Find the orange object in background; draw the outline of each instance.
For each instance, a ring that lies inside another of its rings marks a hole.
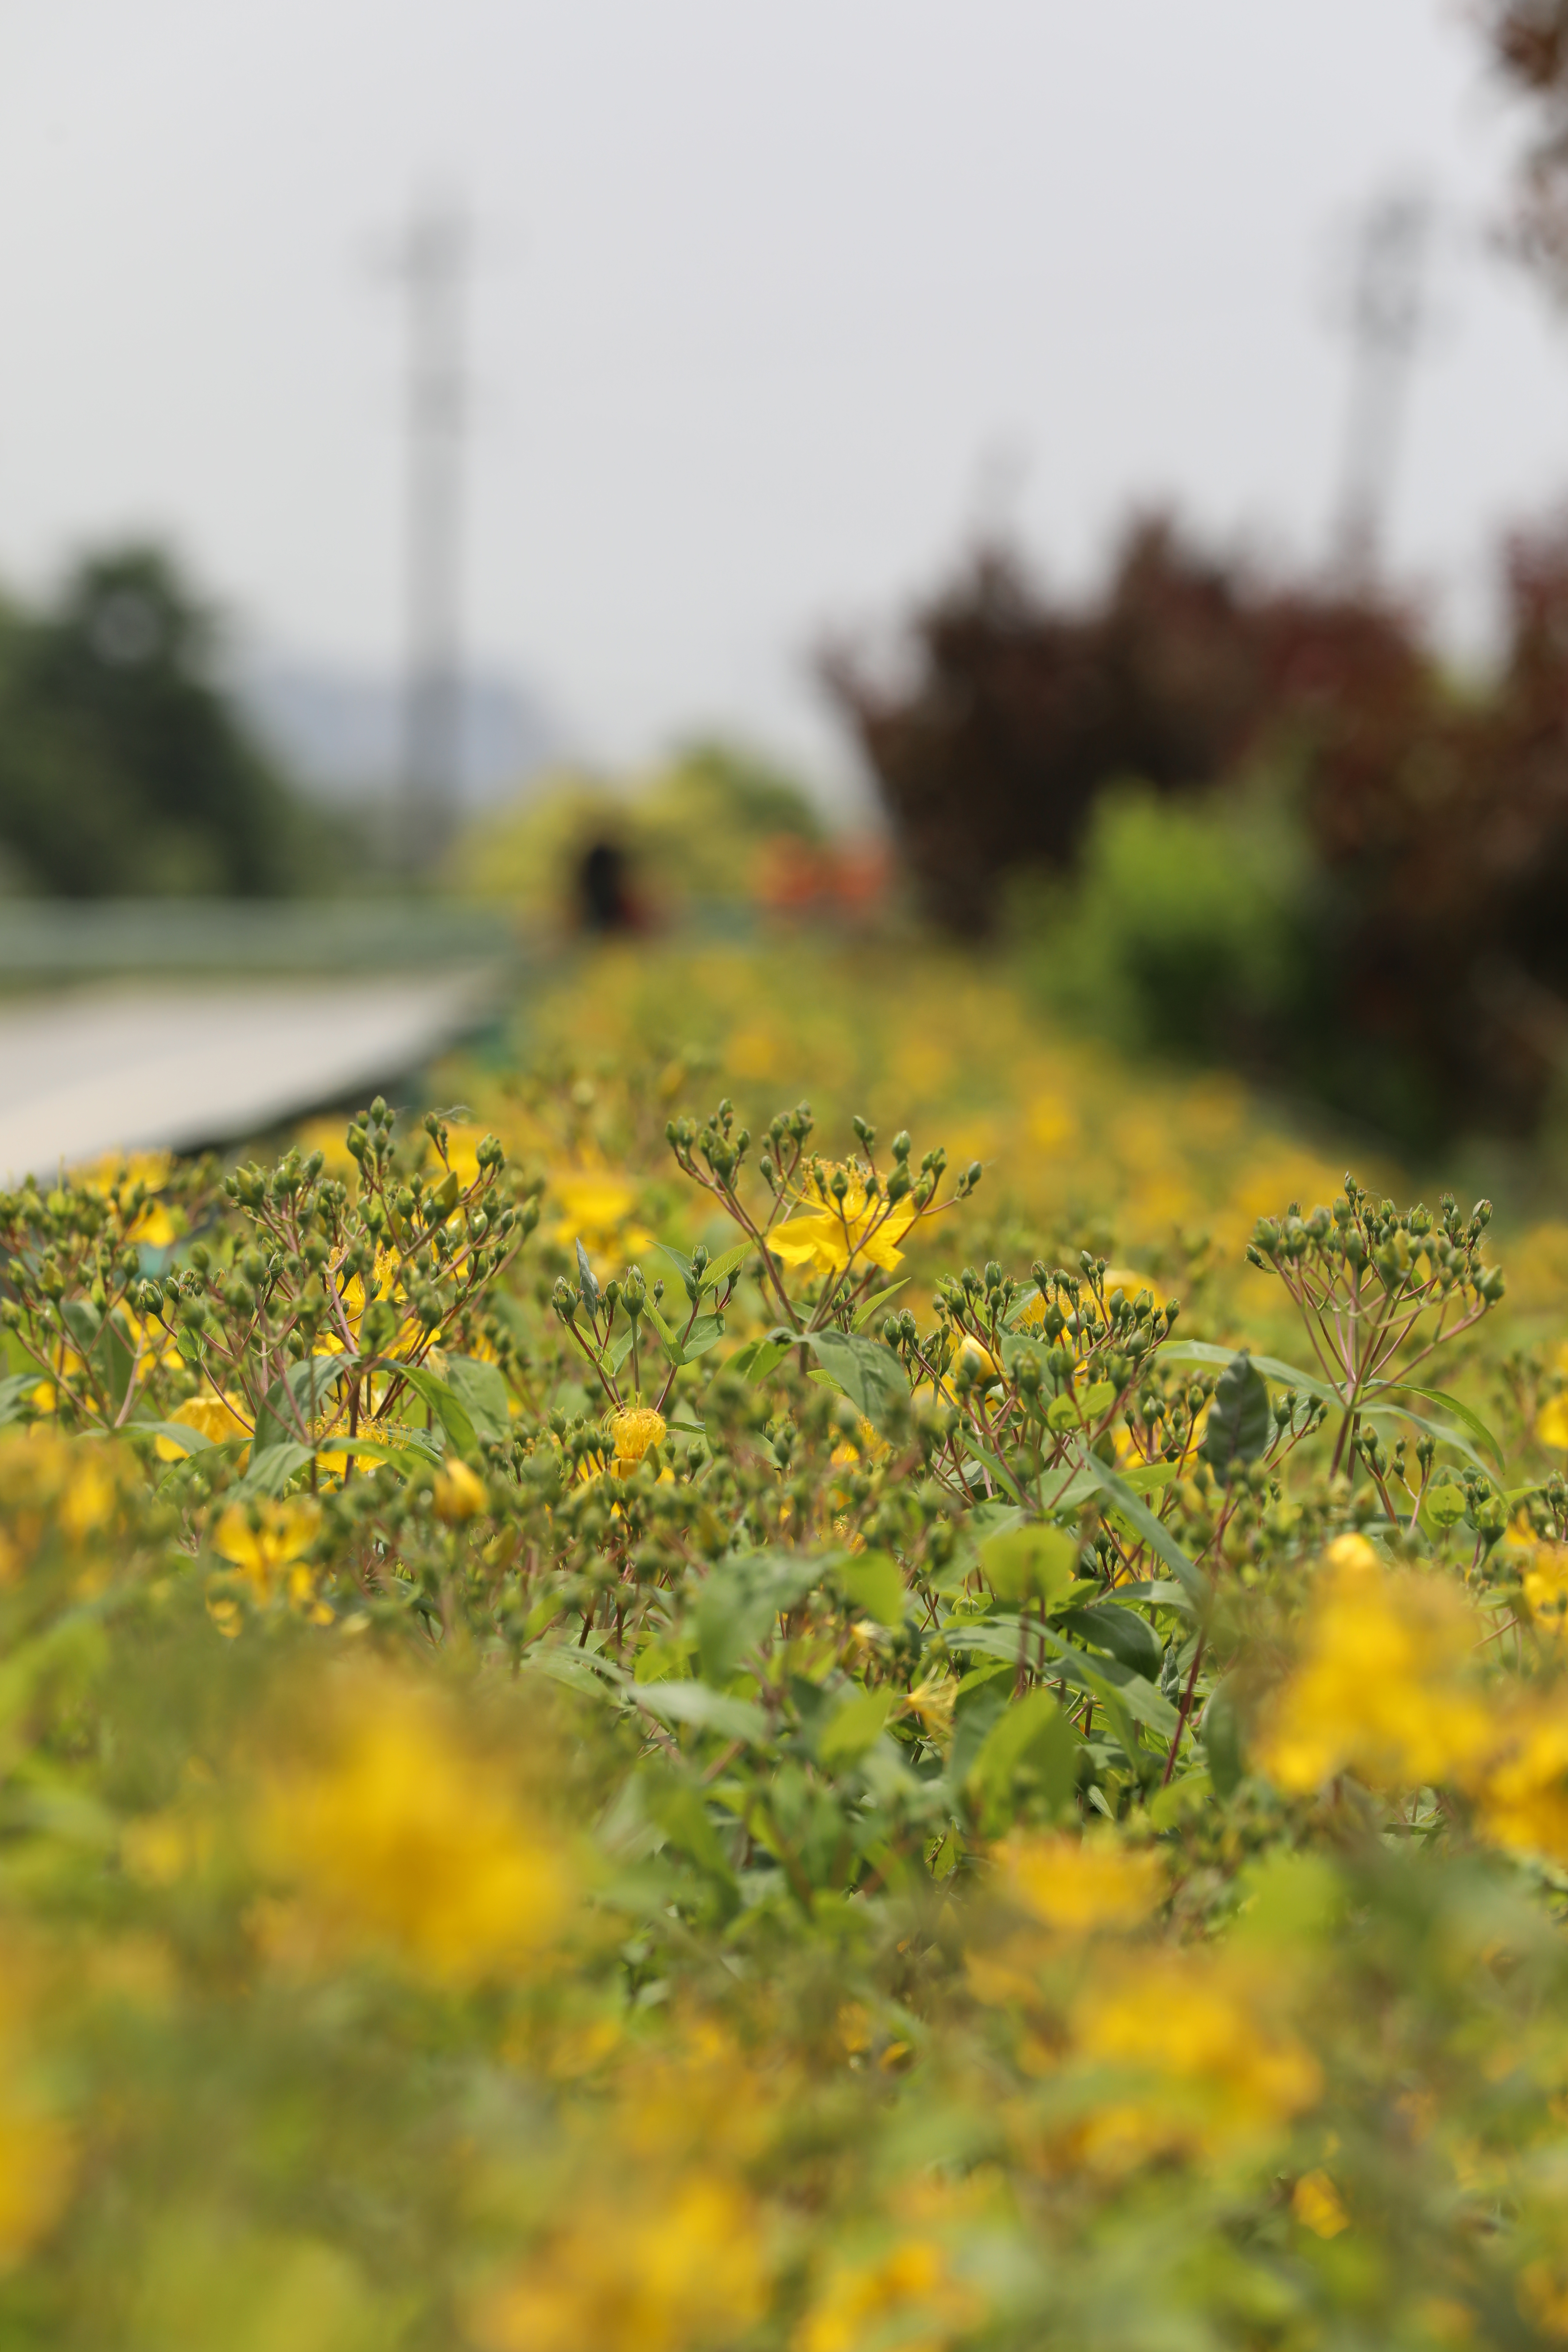
[[[873,836],[821,845],[782,832],[772,836],[760,846],[753,871],[753,894],[758,904],[768,912],[783,916],[833,914],[859,917],[873,911],[884,900],[891,876],[891,858],[888,844]]]

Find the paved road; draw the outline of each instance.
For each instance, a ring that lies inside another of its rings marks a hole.
[[[483,1018],[495,982],[469,972],[358,980],[337,976],[311,982],[208,981],[99,986],[0,1003],[0,1178],[12,1182],[119,1150],[192,1147],[243,1139],[289,1118],[405,1079]]]

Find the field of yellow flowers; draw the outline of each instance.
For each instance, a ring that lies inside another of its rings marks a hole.
[[[434,1106],[373,1106],[235,1165],[111,1162],[4,1197],[0,1497],[0,2346],[190,2352],[939,2352],[1060,2344],[1079,2352],[1555,2345],[1568,2330],[1568,1228],[1498,1233],[1486,1202],[1405,1200],[1395,1172],[1326,1163],[1226,1080],[1150,1075],[1041,1028],[979,967],[810,940],[747,949],[646,947],[582,960],[520,1013],[511,1046],[445,1071]]]

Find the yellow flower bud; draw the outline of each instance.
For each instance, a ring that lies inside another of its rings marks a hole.
[[[483,1483],[473,1470],[460,1459],[454,1457],[445,1463],[437,1476],[434,1487],[435,1507],[438,1516],[448,1524],[460,1524],[483,1512],[488,1507],[488,1499]]]

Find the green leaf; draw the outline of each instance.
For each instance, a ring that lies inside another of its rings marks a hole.
[[[700,1290],[703,1294],[718,1286],[739,1270],[757,1245],[750,1240],[744,1240],[707,1265],[701,1276]]]
[[[1072,1683],[1105,1706],[1130,1752],[1136,1742],[1131,1724],[1137,1720],[1168,1741],[1177,1723],[1175,1709],[1148,1680],[1112,1657],[1088,1654],[1033,1617],[999,1616],[988,1619],[947,1621],[942,1631],[952,1651],[973,1653],[1010,1665],[1016,1673],[1020,1654],[1028,1658],[1037,1649],[1045,1654],[1047,1675]]]
[[[1060,1613],[1054,1621],[1062,1630],[1108,1652],[1151,1684],[1156,1684],[1163,1662],[1163,1646],[1151,1625],[1131,1608],[1110,1601],[1070,1609]]]
[[[401,1428],[397,1439],[370,1434],[342,1435],[321,1441],[314,1450],[319,1460],[345,1455],[360,1459],[389,1463],[407,1475],[440,1466],[440,1452],[432,1446],[426,1432]]]
[[[1230,1796],[1244,1776],[1246,1769],[1239,1710],[1229,1681],[1222,1681],[1212,1694],[1204,1711],[1200,1735],[1208,1760],[1208,1769],[1215,1790],[1222,1799]]]
[[[24,1410],[33,1391],[48,1379],[47,1375],[33,1370],[0,1378],[0,1426],[8,1425],[22,1418]],[[187,1435],[195,1435],[195,1432],[185,1432]]]
[[[752,1385],[760,1384],[784,1359],[795,1343],[794,1335],[778,1326],[773,1331],[743,1343],[727,1361],[722,1370],[747,1378]]]
[[[1077,1740],[1070,1724],[1050,1694],[1036,1688],[1005,1708],[988,1731],[964,1781],[988,1827],[996,1824],[1011,1808],[1016,1780],[1026,1772],[1052,1809],[1064,1808],[1072,1799],[1076,1776]]]
[[[795,1554],[759,1552],[724,1562],[710,1573],[698,1597],[695,1613],[703,1677],[715,1686],[728,1681],[747,1652],[774,1636],[779,1614],[794,1607],[822,1579],[826,1564]]]
[[[117,1412],[123,1403],[131,1383],[135,1360],[134,1346],[128,1340],[116,1316],[105,1317],[92,1356],[103,1386]]]
[[[1193,1606],[1188,1595],[1180,1584],[1169,1580],[1142,1580],[1115,1587],[1112,1597],[1117,1600],[1170,1610],[1190,1619],[1193,1613]]]
[[[1016,1299],[1006,1328],[1012,1333],[1029,1333],[1035,1335],[1039,1345],[1043,1347],[1050,1344],[1040,1323],[1026,1319],[1029,1308],[1039,1300],[1041,1294],[1037,1284],[1031,1282],[1021,1292]]]
[[[864,1300],[851,1318],[851,1328],[856,1332],[861,1331],[877,1313],[887,1310],[897,1295],[906,1286],[910,1277],[903,1277]]]
[[[900,1360],[883,1342],[858,1335],[824,1331],[804,1336],[819,1360],[872,1425],[886,1434],[889,1424],[904,1416],[910,1400],[910,1385]]]
[[[972,1428],[965,1428],[963,1434],[964,1449],[985,1468],[1016,1505],[1022,1507],[1025,1503],[1025,1496],[1019,1483],[1008,1468],[995,1454],[980,1444],[973,1434]]]
[[[500,1444],[510,1443],[511,1426],[508,1393],[504,1379],[495,1364],[458,1356],[446,1357],[447,1381],[466,1411],[476,1435],[488,1444]]]
[[[134,1418],[125,1425],[128,1433],[142,1433],[164,1439],[178,1445],[186,1457],[212,1447],[213,1441],[189,1424],[171,1421]],[[234,1443],[248,1443],[248,1439],[237,1439]]]
[[[58,1310],[81,1355],[90,1357],[102,1328],[102,1316],[88,1301],[81,1299],[68,1299],[62,1302]]]
[[[645,1299],[644,1315],[650,1324],[668,1361],[677,1366],[681,1360],[675,1335],[650,1293]]]
[[[1017,1603],[1033,1598],[1048,1606],[1053,1598],[1067,1591],[1076,1580],[1079,1547],[1075,1537],[1062,1529],[1036,1523],[993,1536],[980,1543],[980,1558],[986,1579],[999,1599]]]
[[[1250,1362],[1269,1381],[1293,1389],[1330,1404],[1342,1403],[1342,1391],[1317,1374],[1309,1373],[1271,1356],[1252,1353]],[[1187,1363],[1228,1366],[1236,1360],[1236,1350],[1202,1341],[1163,1342],[1156,1354],[1159,1363]]]
[[[947,1766],[951,1786],[961,1790],[990,1731],[1003,1715],[1016,1666],[989,1661],[963,1677],[955,1697],[953,1738]]]
[[[261,1497],[276,1499],[282,1496],[296,1475],[313,1461],[315,1447],[289,1441],[274,1444],[262,1451],[253,1451],[251,1463],[234,1492],[241,1498]]]
[[[1121,1478],[1091,1455],[1084,1466],[1094,1486],[1110,1498],[1132,1529],[1168,1565],[1201,1619],[1206,1617],[1211,1595],[1205,1578],[1172,1535]]]
[[[898,1561],[887,1551],[868,1551],[846,1559],[835,1571],[835,1580],[851,1603],[883,1627],[897,1630],[904,1622],[905,1583]]]
[[[699,1790],[672,1773],[646,1776],[644,1786],[648,1813],[672,1844],[687,1854],[706,1874],[732,1888],[735,1881],[717,1830]]]
[[[1114,1381],[1105,1380],[1094,1383],[1078,1396],[1078,1402],[1084,1422],[1089,1423],[1097,1420],[1114,1405],[1119,1391]]]
[[[523,1654],[523,1664],[570,1688],[601,1696],[618,1695],[624,1678],[611,1662],[571,1644],[557,1643],[540,1643]]]
[[[894,1703],[894,1692],[885,1687],[847,1697],[827,1718],[816,1738],[816,1757],[824,1769],[832,1771],[858,1762],[873,1746],[883,1732]]]
[[[677,1337],[683,1362],[689,1362],[710,1350],[724,1334],[724,1323],[721,1316],[697,1317],[687,1334]]]
[[[683,1324],[668,1325],[649,1298],[644,1310],[651,1315],[661,1344],[669,1361],[677,1367],[707,1352],[724,1332],[722,1316],[689,1317],[689,1329]],[[617,1371],[629,1349],[624,1349],[610,1369]],[[759,1342],[747,1342],[747,1347],[754,1349]],[[744,1356],[745,1348],[737,1353]]]
[[[1504,1455],[1499,1442],[1488,1427],[1471,1409],[1446,1392],[1395,1381],[1380,1384],[1377,1396],[1396,1389],[1402,1393],[1413,1395],[1440,1406],[1456,1418],[1491,1455],[1495,1465],[1500,1471],[1504,1467]]]
[[[463,1455],[478,1452],[478,1438],[466,1407],[453,1389],[425,1367],[399,1366],[404,1380],[438,1421],[452,1445]]]
[[[633,1685],[628,1694],[638,1706],[662,1722],[716,1731],[727,1738],[743,1740],[753,1746],[766,1742],[769,1723],[763,1710],[753,1703],[719,1692],[702,1682],[666,1680],[655,1684]]]
[[[1274,1426],[1267,1382],[1246,1352],[1237,1354],[1217,1381],[1210,1405],[1202,1452],[1213,1471],[1221,1475],[1232,1463],[1247,1463],[1259,1457],[1268,1446]]]
[[[101,1316],[87,1300],[76,1299],[63,1302],[59,1312],[93,1372],[99,1390],[115,1410],[124,1402],[134,1360],[134,1350],[113,1316]]]
[[[1166,1831],[1176,1827],[1185,1819],[1196,1819],[1204,1811],[1214,1787],[1213,1777],[1207,1769],[1197,1769],[1179,1771],[1170,1783],[1155,1791],[1147,1805],[1148,1820],[1156,1830]]]

